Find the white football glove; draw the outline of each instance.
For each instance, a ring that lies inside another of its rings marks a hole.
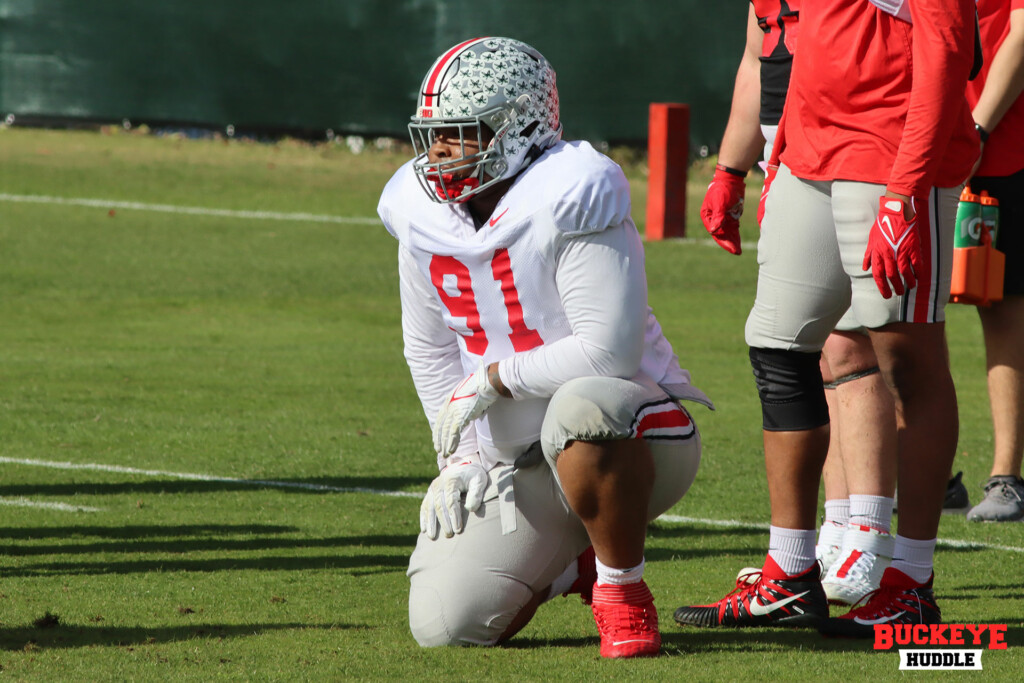
[[[481,360],[477,371],[471,374],[459,383],[445,401],[439,411],[433,429],[433,437],[434,447],[441,457],[446,457],[454,453],[459,443],[462,432],[470,422],[480,417],[500,396],[499,392],[488,382],[486,364]]]
[[[427,534],[432,541],[438,537],[439,526],[447,539],[464,530],[463,507],[469,512],[474,512],[480,507],[488,481],[487,474],[481,465],[475,462],[467,461],[445,467],[430,485],[421,505],[420,516],[420,525],[421,533]],[[465,503],[461,501],[465,492]]]

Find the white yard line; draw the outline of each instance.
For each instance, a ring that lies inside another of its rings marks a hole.
[[[765,523],[746,522],[731,520],[724,520],[708,519],[669,515],[662,515],[657,521],[674,523],[695,524],[728,528],[748,529],[754,531],[769,531],[770,524]],[[1020,553],[1024,553],[1024,548],[973,541],[953,539],[938,539],[937,546],[964,549],[989,549]]]
[[[727,528],[733,528],[753,530],[763,530],[767,531],[771,526],[766,523],[761,523],[745,522],[733,520],[720,520],[688,517],[665,514],[656,519],[663,522],[689,524],[697,524]]]
[[[0,193],[0,202],[27,203],[80,206],[93,208],[150,211],[179,214],[262,220],[293,221],[366,225],[380,225],[380,219],[373,217],[323,215],[319,214],[217,209],[212,208],[111,200],[96,198],[70,198],[41,195],[20,195]]]
[[[19,507],[27,507],[38,508],[68,512],[99,512],[101,508],[74,505],[57,502],[48,502],[34,501],[23,497],[15,498],[0,497],[0,505]]]
[[[41,195],[21,195],[0,193],[0,202],[45,204],[79,206],[103,209],[123,209],[193,215],[263,220],[298,221],[360,225],[381,225],[378,217],[347,216],[301,213],[221,209],[202,207],[195,207],[93,198],[71,198]],[[671,238],[669,241],[682,244],[717,247],[715,241],[705,238],[684,237],[686,238]],[[744,250],[751,251],[756,250],[757,242],[743,242],[741,245]]]
[[[346,493],[368,493],[387,496],[422,498],[423,494],[411,492],[382,490],[358,487],[341,487],[311,483],[245,479],[210,475],[198,473],[186,473],[143,469],[121,466],[90,463],[77,463],[0,457],[0,464],[7,463],[67,470],[87,470],[188,480],[231,483],[261,487],[288,488],[315,491]]]
[[[262,487],[283,488],[342,493],[365,493],[388,496],[422,499],[423,493],[385,490],[359,487],[343,487],[297,482],[245,479],[204,474],[163,471],[93,463],[79,463],[0,457],[0,464],[12,464],[68,470],[85,470],[199,481],[222,482]],[[671,515],[663,515],[657,519],[661,522],[768,531],[768,523],[747,522],[736,520],[710,519]],[[938,546],[957,548],[995,550],[1019,553],[1024,553],[1024,548],[958,539],[938,539]],[[91,511],[95,509],[78,506],[66,506],[60,503],[41,503],[36,506]],[[17,505],[22,503],[6,502],[12,500],[28,501],[24,499],[0,499],[0,504]]]

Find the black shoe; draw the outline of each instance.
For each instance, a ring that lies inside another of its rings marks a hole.
[[[752,577],[744,575],[737,579],[736,589],[716,603],[708,605],[679,607],[674,614],[675,621],[681,625],[708,627],[724,626],[735,627],[782,626],[799,627],[813,627],[821,620],[828,617],[828,607],[826,597],[820,581],[820,569],[817,563],[801,574],[789,578],[769,556],[762,571]]]
[[[943,505],[943,514],[966,513],[970,506],[968,492],[965,486],[962,482],[962,472],[957,472],[948,482]]]

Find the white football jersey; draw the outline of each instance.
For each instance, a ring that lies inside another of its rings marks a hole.
[[[549,398],[560,385],[575,377],[596,375],[633,376],[641,369],[675,396],[708,403],[704,394],[692,387],[648,305],[642,243],[630,216],[629,184],[616,164],[584,142],[557,143],[519,176],[478,231],[465,206],[434,203],[422,190],[409,163],[402,166],[386,186],[377,210],[386,227],[399,240],[404,333],[407,361],[430,424],[453,386],[483,363],[499,362],[499,373],[515,399],[500,399],[463,436],[457,456],[479,448],[485,462],[510,462],[538,437]]]

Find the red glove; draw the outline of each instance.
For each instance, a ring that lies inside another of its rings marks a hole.
[[[739,219],[742,213],[744,198],[745,182],[743,177],[727,170],[719,164],[708,188],[700,210],[702,220],[708,232],[721,247],[732,254],[741,254],[739,230]]]
[[[871,229],[862,268],[871,271],[878,288],[884,298],[891,298],[893,291],[898,295],[904,295],[904,282],[908,291],[917,285],[916,274],[922,270],[923,259],[917,227],[919,215],[915,216],[908,221],[904,218],[904,203],[899,199],[882,196],[880,200],[880,210],[877,218]],[[911,198],[910,206],[913,211],[914,203]]]
[[[775,177],[779,168],[778,164],[769,164],[766,169],[766,175],[759,202],[757,217],[757,223],[760,229],[763,220],[767,195],[771,184]]]

